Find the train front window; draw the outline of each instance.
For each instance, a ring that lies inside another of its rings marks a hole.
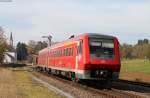
[[[101,39],[95,38],[97,39],[91,38],[89,40],[90,56],[91,58],[102,59],[113,59],[114,57],[114,43],[113,39]]]

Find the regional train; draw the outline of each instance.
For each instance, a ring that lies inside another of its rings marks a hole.
[[[117,38],[113,36],[99,34],[97,33],[85,33],[73,38],[71,38],[65,41],[55,44],[40,51],[38,57],[37,65],[39,69],[55,74],[60,74],[69,78],[73,80],[114,80],[118,79],[121,64],[120,63],[119,43]]]

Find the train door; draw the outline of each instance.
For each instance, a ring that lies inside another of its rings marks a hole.
[[[76,63],[75,70],[78,70],[79,66],[82,61],[81,62],[82,54],[82,50],[83,42],[84,41],[80,40],[77,45],[77,50],[76,48],[77,52],[76,59]]]

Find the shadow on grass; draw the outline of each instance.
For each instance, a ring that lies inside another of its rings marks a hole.
[[[15,68],[28,66],[25,64],[17,64],[11,63],[13,64],[0,64],[0,67],[6,67]]]

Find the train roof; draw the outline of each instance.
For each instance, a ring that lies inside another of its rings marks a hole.
[[[87,36],[97,38],[103,38],[114,39],[115,37],[114,36],[106,35],[98,33],[83,33],[85,34],[81,34],[77,36],[76,36],[73,38],[68,39],[63,41],[59,43],[57,43],[51,46],[41,50],[40,52],[44,51],[49,48],[53,48],[54,47],[55,49],[55,46],[62,44],[69,41],[73,41],[81,38],[85,36]]]
[[[94,37],[97,38],[95,37],[100,38],[116,38],[114,36],[106,35],[98,33],[86,33],[82,34],[76,37],[85,36],[86,35],[90,37]]]

